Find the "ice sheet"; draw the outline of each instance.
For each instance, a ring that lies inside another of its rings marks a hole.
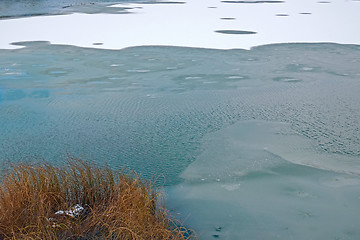
[[[176,2],[169,2],[172,4],[157,4],[125,3],[115,6],[128,9],[124,11],[132,14],[121,14],[125,12],[120,10],[120,14],[106,14],[117,12],[109,10],[94,11],[103,13],[89,15],[80,13],[58,16],[47,16],[4,20],[0,20],[0,28],[2,32],[0,40],[0,48],[15,48],[10,43],[21,41],[34,41],[43,40],[58,44],[67,44],[86,47],[92,47],[112,49],[120,49],[133,46],[150,45],[165,45],[223,49],[242,48],[248,49],[254,46],[272,43],[301,42],[330,42],[360,44],[360,37],[356,23],[360,22],[360,1],[335,0],[325,4],[314,0],[275,1],[271,3],[264,1],[187,0],[180,4]],[[221,34],[216,31],[255,32],[258,34]],[[86,10],[87,6],[83,6],[83,11],[90,12],[100,4]],[[233,21],[224,21],[223,18],[233,18]],[[104,43],[94,47],[93,43]]]

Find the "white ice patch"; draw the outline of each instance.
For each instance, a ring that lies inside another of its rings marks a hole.
[[[76,205],[68,210],[65,211],[61,210],[54,213],[57,215],[64,215],[64,214],[72,217],[76,217],[80,215],[84,210],[84,209],[81,205],[77,204]]]
[[[69,15],[32,17],[28,18],[0,20],[0,27],[2,34],[0,40],[0,48],[17,48],[8,44],[13,42],[46,40],[58,44],[65,44],[96,48],[118,49],[135,46],[152,45],[166,45],[226,49],[239,48],[245,48],[272,43],[297,42],[330,42],[360,44],[360,38],[356,23],[360,21],[360,4],[356,1],[335,0],[326,5],[317,3],[313,0],[298,0],[267,4],[261,1],[250,4],[245,1],[232,1],[210,0],[205,1],[193,0],[187,0],[185,4],[131,4],[127,3],[114,6],[115,7],[129,7],[131,14],[81,14],[77,13]],[[236,33],[257,32],[257,34],[217,34],[217,30],[227,33]],[[279,13],[287,13],[287,18],[279,18]],[[234,19],[226,22],[222,19]],[[115,28],[113,23],[117,23]]]

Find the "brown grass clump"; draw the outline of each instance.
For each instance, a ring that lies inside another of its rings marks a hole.
[[[4,176],[0,186],[0,239],[131,239],[190,239],[194,238],[187,229],[176,224],[159,203],[162,194],[149,183],[127,174],[114,172],[108,168],[100,168],[78,159],[73,159],[63,168],[59,168],[46,164],[40,166],[26,165],[22,164],[14,166],[8,174]],[[84,208],[79,210],[74,209],[77,204]],[[55,214],[61,210],[65,212]]]

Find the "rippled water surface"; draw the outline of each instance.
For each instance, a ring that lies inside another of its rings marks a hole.
[[[9,0],[2,0],[0,3],[0,19],[18,18],[36,16],[53,15],[68,14],[76,12],[85,13],[107,13],[111,14],[122,13],[127,13],[127,7],[107,8],[107,6],[116,3],[125,3],[130,1],[137,2],[130,0],[15,0],[17,1]],[[144,0],[144,2],[148,2],[150,0]]]
[[[216,50],[174,47],[137,47],[120,50],[89,49],[63,45],[52,45],[45,42],[17,43],[25,47],[21,49],[0,51],[0,158],[2,162],[23,160],[28,157],[49,159],[57,163],[62,162],[67,155],[84,156],[95,162],[106,162],[115,167],[124,166],[134,169],[149,178],[156,174],[165,176],[169,207],[181,213],[180,217],[197,230],[201,239],[219,238],[232,239],[353,239],[359,238],[360,206],[360,45],[320,44],[282,44],[261,46],[248,50]]]

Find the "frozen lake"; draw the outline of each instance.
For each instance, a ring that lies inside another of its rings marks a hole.
[[[4,14],[0,24],[0,30],[5,33],[0,40],[0,164],[10,161],[37,161],[48,158],[59,165],[68,155],[85,156],[92,161],[110,164],[114,168],[124,166],[135,170],[150,179],[154,174],[164,178],[168,208],[180,213],[177,217],[196,230],[201,239],[356,239],[360,237],[360,146],[360,33],[355,24],[359,20],[360,1],[317,2],[313,1],[193,1],[160,3],[124,3],[111,10],[106,3],[76,5],[46,5],[47,13],[41,14],[33,10],[23,13],[20,7],[13,7],[11,16]],[[51,15],[27,17],[30,14]]]

